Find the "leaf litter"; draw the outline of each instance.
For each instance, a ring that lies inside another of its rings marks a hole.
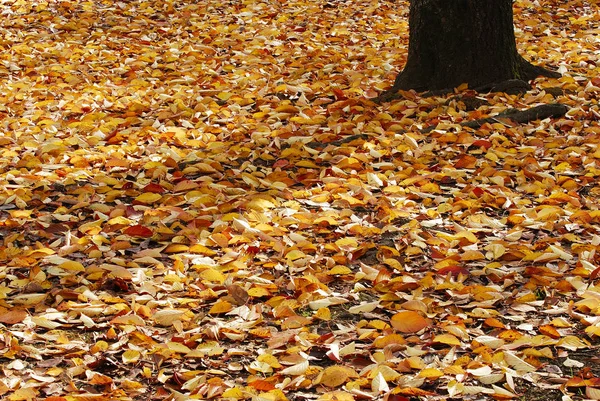
[[[389,87],[406,58],[408,2],[333,1],[301,2],[42,1],[4,0],[0,68],[1,157],[0,228],[0,395],[9,400],[126,400],[145,399],[318,400],[508,399],[543,393],[557,399],[600,398],[597,352],[600,329],[598,162],[599,158],[598,6],[592,2],[519,1],[514,4],[519,51],[533,62],[557,66],[563,78],[538,80],[526,95],[476,94],[459,87],[460,96],[428,97],[406,92],[401,100],[379,106],[370,100]],[[502,117],[472,129],[460,123],[556,101],[570,107],[565,117],[519,124]]]

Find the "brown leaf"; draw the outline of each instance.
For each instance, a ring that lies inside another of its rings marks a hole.
[[[0,312],[0,323],[11,325],[22,322],[28,315],[27,311],[23,309],[12,309],[4,312]]]

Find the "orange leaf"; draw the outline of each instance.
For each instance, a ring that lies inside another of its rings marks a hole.
[[[182,180],[175,185],[172,191],[176,193],[181,192],[185,192],[198,188],[199,184],[189,180]]]
[[[549,325],[543,325],[539,327],[540,333],[548,336],[552,338],[557,339],[561,337],[561,335],[553,326]]]
[[[247,383],[249,384],[247,385],[256,389],[256,390],[265,391],[269,391],[275,389],[275,386],[270,382],[265,380],[259,379]]]
[[[373,345],[376,348],[383,348],[389,345],[394,344],[404,344],[407,342],[406,341],[402,335],[398,334],[391,334],[381,337],[380,337],[374,340]]]
[[[489,317],[491,318],[486,318],[484,322],[484,325],[489,327],[500,328],[504,329],[506,327],[505,326],[502,322],[495,318],[493,318]]]
[[[429,326],[430,323],[428,319],[425,318],[418,313],[413,311],[401,311],[392,316],[390,323],[392,327],[399,331],[403,333],[415,333]]]
[[[99,385],[105,385],[110,384],[114,381],[111,378],[105,375],[97,373],[95,373],[89,381],[90,384]]]

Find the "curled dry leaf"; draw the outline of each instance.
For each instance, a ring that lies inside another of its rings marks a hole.
[[[305,374],[307,370],[309,367],[309,362],[306,360],[296,364],[283,369],[278,373],[285,375],[297,376]]]

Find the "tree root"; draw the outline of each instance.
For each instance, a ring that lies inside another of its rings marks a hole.
[[[568,106],[558,103],[540,105],[524,110],[520,110],[512,108],[505,111],[495,116],[490,117],[467,122],[461,125],[466,127],[475,128],[480,128],[483,124],[496,122],[500,119],[506,118],[516,123],[521,124],[527,123],[531,121],[540,120],[551,117],[554,118],[562,117],[568,110]]]
[[[500,92],[512,95],[522,94],[527,92],[527,91],[531,90],[531,85],[527,82],[522,80],[516,79],[512,79],[504,81],[497,83],[493,83],[476,88],[474,90],[479,93],[486,92]]]
[[[557,103],[540,105],[524,110],[520,110],[512,108],[496,115],[485,118],[464,122],[460,124],[463,127],[477,129],[488,123],[502,122],[503,119],[508,119],[515,123],[521,124],[536,120],[540,120],[551,117],[556,118],[563,116],[568,111],[568,107],[562,104]],[[321,150],[328,146],[341,146],[359,140],[365,141],[370,139],[370,136],[366,134],[359,134],[355,135],[351,135],[342,139],[326,143],[315,141],[310,142],[306,144],[310,148]],[[431,126],[420,130],[420,133],[426,134],[436,129],[436,126]],[[403,133],[407,131],[400,131],[397,134]]]
[[[562,104],[556,103],[552,104],[545,104],[524,110],[520,110],[512,108],[505,111],[494,116],[461,123],[460,126],[477,129],[487,123],[493,123],[500,122],[504,119],[508,119],[517,124],[522,124],[536,120],[540,120],[551,117],[556,118],[563,116],[568,111],[568,107]],[[427,133],[436,129],[435,125],[421,130],[420,133]]]
[[[520,56],[519,62],[518,75],[519,79],[511,79],[497,83],[490,83],[473,89],[478,92],[503,92],[511,95],[524,93],[532,88],[527,81],[533,80],[540,76],[555,78],[561,77],[561,74],[543,67],[532,64]],[[398,76],[393,87],[387,90],[373,100],[374,102],[379,104],[403,98],[401,90],[406,90],[398,77],[402,77],[402,71]],[[454,92],[454,88],[441,89],[424,92],[421,97],[442,96]]]
[[[519,64],[520,69],[519,74],[519,78],[525,81],[529,81],[541,76],[552,78],[559,78],[563,75],[557,72],[531,63],[519,55]]]

